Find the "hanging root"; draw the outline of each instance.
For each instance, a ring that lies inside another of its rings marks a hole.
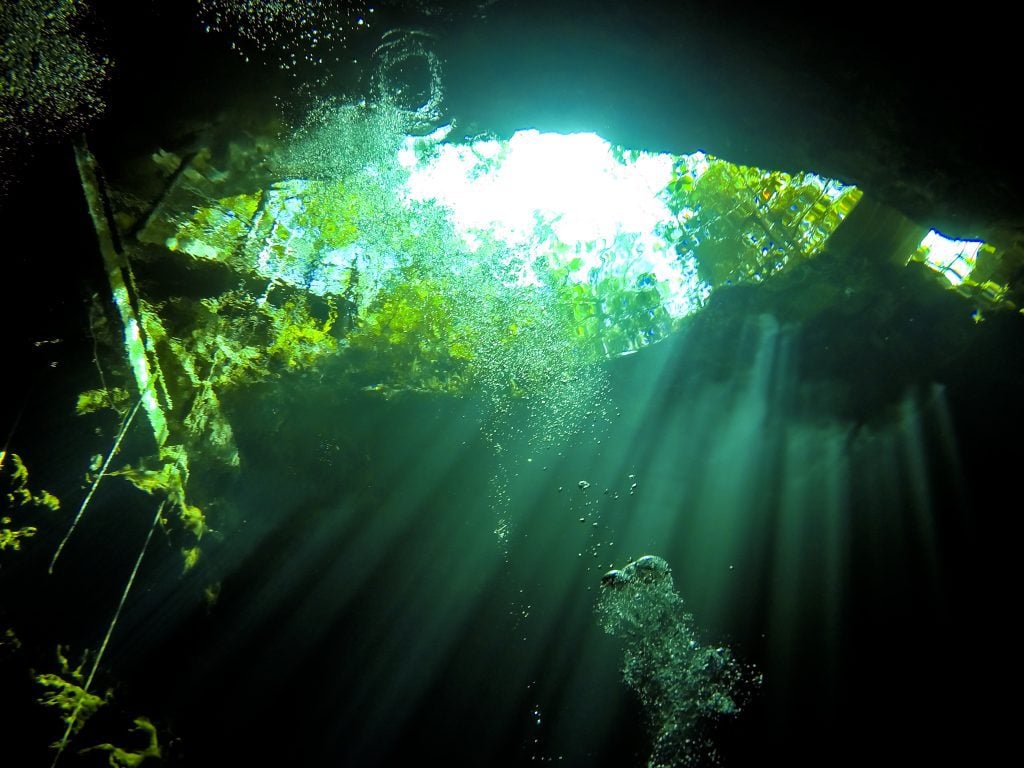
[[[166,503],[166,499],[159,504],[146,537],[135,562],[107,631],[95,656],[88,676],[82,688],[84,694],[88,694],[100,663],[104,655],[123,608],[136,578],[153,533],[162,515]],[[61,739],[56,745],[57,752],[50,767],[55,768],[68,743],[71,736],[74,724],[77,720],[85,696],[83,696],[69,718],[67,727]]]

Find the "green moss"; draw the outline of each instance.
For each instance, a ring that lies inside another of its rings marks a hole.
[[[186,530],[190,532],[197,540],[201,539],[204,533],[208,530],[204,513],[198,507],[182,502],[179,509],[179,518]]]
[[[9,550],[19,551],[21,547],[21,540],[29,538],[33,536],[38,532],[36,526],[26,526],[19,528],[10,528],[11,517],[0,517],[0,551]]]
[[[180,487],[180,473],[175,464],[169,462],[164,464],[157,470],[150,470],[143,468],[137,468],[127,465],[121,469],[107,473],[112,476],[121,476],[137,488],[148,494],[161,493],[172,493]]]
[[[22,646],[21,640],[17,636],[13,628],[8,627],[0,636],[0,649],[7,648],[11,649],[15,651],[20,650]]]
[[[183,564],[184,573],[190,571],[198,562],[202,553],[201,549],[197,546],[189,548],[182,548]]]
[[[33,497],[33,501],[36,505],[47,509],[51,511],[58,511],[60,508],[60,502],[58,498],[46,490],[42,490],[40,493]]]
[[[122,477],[144,492],[151,495],[163,495],[175,511],[182,530],[198,542],[209,529],[204,512],[199,507],[189,503],[186,498],[186,489],[188,477],[188,465],[187,456],[181,446],[170,446],[163,450],[161,456],[162,462],[159,469],[150,469],[128,465],[108,474]],[[192,546],[196,551],[192,556],[194,561],[198,559],[198,547]]]
[[[147,717],[138,717],[133,720],[135,726],[133,730],[142,734],[146,737],[147,743],[139,749],[131,750],[108,743],[99,744],[82,751],[83,753],[96,750],[109,752],[108,765],[114,768],[135,768],[151,758],[158,760],[162,758],[157,729]]]
[[[15,522],[15,511],[25,508],[43,509],[51,512],[60,511],[60,500],[45,489],[35,494],[29,487],[29,472],[20,456],[14,453],[9,453],[0,451],[0,485],[7,508],[0,516],[0,551],[10,550],[17,551],[21,549],[23,541],[37,535],[38,527]]]
[[[335,303],[330,303],[328,317],[325,321],[321,321],[312,316],[307,302],[299,299],[293,299],[286,302],[273,316],[276,336],[269,350],[269,355],[285,364],[288,369],[308,368],[324,356],[332,354],[337,350],[337,341],[331,333],[332,328],[338,317],[338,311]]]
[[[126,389],[118,387],[108,389],[100,388],[87,391],[79,394],[76,405],[76,414],[84,415],[108,408],[121,412],[129,405],[130,396]]]
[[[108,691],[103,698],[84,689],[85,677],[83,669],[88,660],[88,652],[84,653],[77,667],[71,667],[63,648],[58,644],[56,654],[60,669],[60,673],[45,673],[35,675],[35,682],[48,691],[38,697],[37,701],[44,706],[58,710],[62,721],[69,727],[72,734],[78,733],[97,710],[106,703],[112,693]]]
[[[218,582],[206,586],[203,590],[203,599],[208,609],[212,609],[216,604],[219,599],[221,588],[221,584]]]

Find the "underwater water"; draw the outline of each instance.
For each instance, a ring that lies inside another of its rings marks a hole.
[[[713,107],[689,110],[658,90],[675,77],[652,41],[667,18],[649,9],[636,30],[620,29],[621,11],[540,10],[532,3],[161,2],[116,15],[107,6],[21,0],[2,16],[10,42],[0,150],[3,167],[5,386],[0,467],[0,766],[254,765],[651,766],[985,763],[1008,743],[1015,673],[1008,641],[1014,594],[1015,482],[1023,368],[1018,251],[971,231],[945,238],[855,184],[814,167],[766,167],[725,155],[743,136],[715,123],[733,109],[729,95],[694,87]],[[74,59],[83,69],[38,65]]]

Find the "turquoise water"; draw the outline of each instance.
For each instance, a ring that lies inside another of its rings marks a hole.
[[[103,116],[90,117],[87,149],[67,130],[13,170],[2,212],[5,229],[33,243],[11,255],[2,286],[7,331],[3,527],[13,537],[0,554],[0,754],[4,765],[322,765],[704,765],[902,763],[976,754],[999,746],[1002,624],[1012,577],[1013,506],[1002,500],[1020,451],[1011,441],[1022,380],[1019,313],[980,304],[910,257],[930,222],[904,220],[869,198],[842,198],[854,180],[756,170],[746,155],[714,167],[697,151],[737,147],[739,132],[703,146],[714,120],[682,124],[678,104],[658,97],[667,62],[600,12],[586,22],[482,4],[441,13],[416,3],[328,10],[316,2],[268,32],[258,2],[245,23],[205,3],[114,20],[97,5],[107,38],[86,36],[113,60]],[[547,137],[585,132],[592,151],[563,178],[571,144],[549,137],[554,150],[522,173],[517,194],[496,198],[490,182],[517,163],[515,145],[530,128]],[[459,172],[469,204],[435,190],[450,151],[471,159]],[[308,19],[331,21],[344,43],[311,42]],[[161,27],[150,38],[131,33],[138,19]],[[653,37],[660,17],[651,12],[638,29]],[[819,214],[788,189],[817,194]],[[734,223],[760,217],[759,231]]]

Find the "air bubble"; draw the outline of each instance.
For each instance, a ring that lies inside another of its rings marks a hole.
[[[738,713],[760,681],[760,674],[737,663],[728,647],[701,645],[692,618],[674,587],[668,563],[660,557],[648,555],[632,562],[620,570],[610,570],[601,579],[601,589],[596,608],[600,624],[607,633],[622,637],[625,642],[623,673],[625,682],[637,693],[655,735],[648,766],[683,766],[715,764],[716,749],[705,726],[722,717]]]

